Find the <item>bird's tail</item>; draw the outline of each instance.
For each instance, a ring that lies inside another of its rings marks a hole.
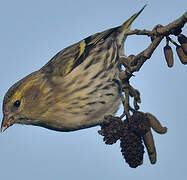
[[[130,28],[130,26],[132,23],[144,9],[146,6],[145,4],[142,9],[138,12],[133,15],[126,21],[120,26],[118,28],[118,36],[117,34],[116,39],[117,45],[121,48],[119,49],[120,55],[124,55],[124,43],[126,39],[127,36],[125,35],[126,31]]]
[[[121,25],[121,29],[122,31],[128,28],[129,28],[132,23],[144,9],[147,5],[144,5],[142,9],[138,12],[133,15],[126,21]]]

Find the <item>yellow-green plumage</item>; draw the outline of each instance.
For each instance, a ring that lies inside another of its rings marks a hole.
[[[50,60],[47,64],[37,71],[24,78],[10,88],[5,96],[3,105],[4,119],[2,123],[2,130],[15,123],[27,124],[45,127],[51,129],[59,131],[71,131],[91,127],[99,124],[105,114],[114,114],[117,110],[120,104],[121,88],[120,82],[118,75],[120,70],[119,65],[119,58],[124,55],[123,50],[123,45],[126,38],[125,33],[135,18],[140,14],[143,9],[134,15],[121,26],[107,30],[103,32],[95,34],[77,43],[62,50]],[[14,103],[19,100],[19,103]]]

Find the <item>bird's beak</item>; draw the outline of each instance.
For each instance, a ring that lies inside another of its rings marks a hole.
[[[4,132],[6,129],[14,124],[14,117],[11,115],[12,116],[4,115],[1,125],[1,132]]]

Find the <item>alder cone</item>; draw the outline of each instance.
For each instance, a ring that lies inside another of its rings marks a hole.
[[[129,127],[131,131],[136,132],[134,133],[140,136],[142,136],[146,134],[150,129],[150,124],[149,119],[148,119],[146,114],[142,112],[138,111],[135,111],[131,117],[129,121]]]
[[[178,56],[182,64],[187,64],[187,56],[184,52],[181,46],[177,46],[176,49]]]
[[[144,148],[141,136],[139,136],[132,131],[131,132],[128,128],[128,124],[125,122],[124,121],[126,128],[126,133],[125,131],[120,140],[120,142],[121,152],[124,158],[131,168],[135,168],[139,166],[143,163],[143,160]]]
[[[170,46],[168,45],[167,44],[164,48],[164,53],[165,57],[168,67],[171,67],[169,68],[173,67],[174,61],[173,56],[173,52]]]
[[[107,144],[111,145],[115,143],[120,139],[121,135],[123,132],[123,122],[119,117],[115,117],[108,115],[110,116],[105,117],[105,120],[109,121],[107,122],[103,122],[105,123],[101,124],[101,130],[98,131],[99,134],[103,136],[104,136],[103,141],[104,141],[106,145]]]

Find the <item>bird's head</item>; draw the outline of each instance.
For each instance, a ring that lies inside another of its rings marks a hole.
[[[44,106],[42,102],[43,94],[46,94],[46,92],[43,92],[49,90],[45,87],[44,89],[45,83],[45,79],[43,78],[42,80],[42,75],[37,72],[34,72],[16,83],[11,87],[10,88],[6,94],[5,94],[3,102],[3,118],[1,126],[1,130],[2,132],[6,130],[7,128],[16,123],[23,124],[33,124],[33,125],[38,122],[38,118],[37,117],[42,113],[40,112],[45,111],[45,110]]]

